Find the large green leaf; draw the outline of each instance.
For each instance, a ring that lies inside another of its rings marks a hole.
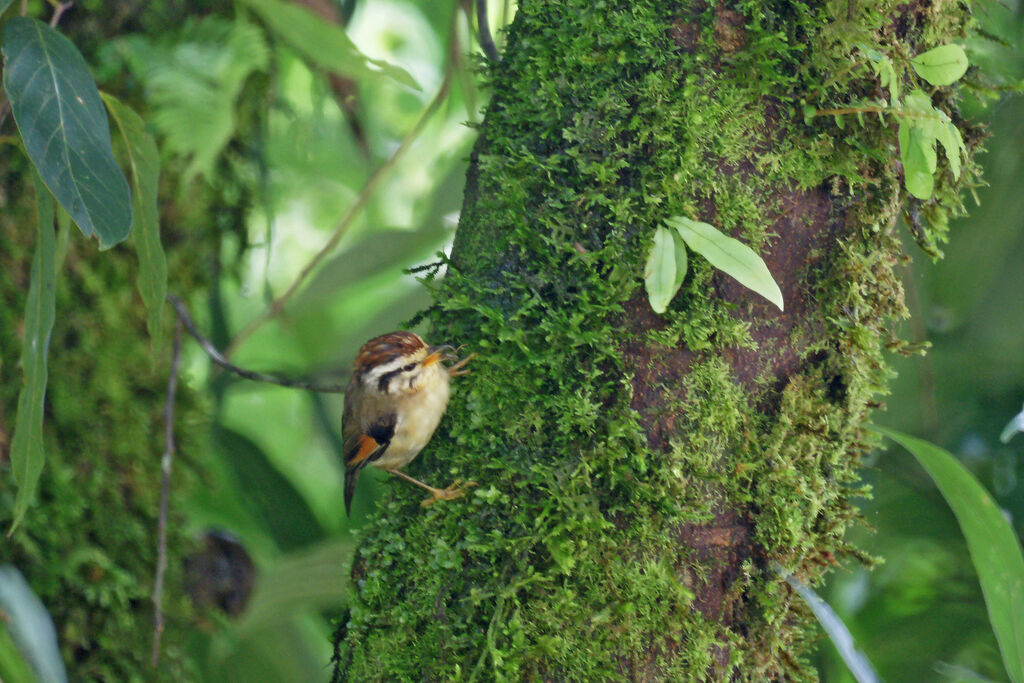
[[[213,442],[231,468],[240,491],[244,492],[244,502],[251,515],[258,520],[280,549],[286,551],[313,544],[325,536],[325,531],[306,501],[291,483],[272,463],[258,444],[244,436],[215,423],[212,428]]]
[[[28,154],[52,193],[72,217],[86,236],[97,236],[103,250],[127,239],[132,219],[129,187],[113,157],[107,115],[83,57],[69,40],[42,22],[24,17],[16,17],[8,21],[3,31],[4,85]]]
[[[698,222],[682,216],[674,216],[665,221],[669,226],[676,229],[686,245],[707,259],[710,264],[734,278],[746,287],[759,294],[782,310],[784,305],[781,291],[761,257],[749,247],[737,240],[724,234],[709,224]]]
[[[419,86],[413,78],[403,69],[384,61],[371,59],[359,51],[342,28],[329,22],[296,4],[286,3],[279,0],[237,0],[242,4],[248,6],[262,18],[270,29],[300,54],[313,63],[337,73],[354,77],[373,77],[384,75],[402,84],[418,90]]]
[[[112,96],[103,93],[103,98],[124,139],[131,170],[134,215],[132,235],[139,261],[138,288],[149,313],[148,328],[154,348],[159,348],[163,332],[162,317],[167,289],[167,266],[164,251],[160,240],[158,207],[159,155],[155,140],[146,132],[144,122],[132,109]]]
[[[0,566],[0,612],[4,617],[4,627],[9,629],[12,639],[34,672],[38,681],[49,683],[64,683],[68,680],[58,646],[56,633],[51,617],[20,572],[14,566]]]
[[[45,457],[42,429],[45,397],[48,376],[47,354],[55,313],[55,290],[56,284],[54,214],[53,198],[40,179],[34,173],[38,219],[38,238],[32,264],[25,316],[25,332],[21,359],[24,381],[19,397],[14,432],[11,442],[10,453],[13,474],[18,487],[15,503],[12,530],[18,526],[27,510],[43,468]]]
[[[969,65],[966,53],[960,45],[950,44],[929,50],[913,58],[911,64],[917,74],[930,84],[939,86],[950,85],[964,75]]]
[[[892,430],[875,427],[878,432],[895,441],[912,453],[933,479],[958,520],[979,578],[992,627],[997,639],[1007,673],[1014,683],[1024,683],[1024,555],[1015,533],[990,495],[966,469],[948,452],[930,443]]]

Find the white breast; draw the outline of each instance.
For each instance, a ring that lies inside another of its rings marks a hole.
[[[450,388],[447,373],[442,368],[438,368],[438,378],[418,393],[399,398],[398,418],[394,434],[387,449],[381,458],[371,463],[376,466],[392,469],[400,468],[409,463],[426,446],[437,427],[446,409],[449,400]]]

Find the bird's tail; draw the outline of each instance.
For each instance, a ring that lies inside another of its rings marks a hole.
[[[344,499],[346,512],[347,516],[351,517],[351,504],[354,496],[359,469],[357,466],[352,468],[346,468],[344,492]]]

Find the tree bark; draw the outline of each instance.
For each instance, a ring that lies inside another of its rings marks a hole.
[[[416,493],[396,483],[365,530],[352,570],[351,605],[336,634],[336,680],[779,680],[815,678],[803,658],[809,615],[770,567],[774,561],[808,582],[856,551],[842,539],[856,511],[858,457],[873,442],[862,426],[889,376],[882,351],[901,348],[890,326],[906,313],[893,267],[904,256],[893,226],[906,197],[892,116],[839,126],[832,117],[804,118],[804,105],[824,109],[884,95],[858,44],[901,59],[961,36],[967,20],[964,7],[950,2],[794,3],[525,0],[511,28],[503,61],[488,68],[494,92],[472,159],[458,234],[445,278],[434,285],[433,342],[457,343],[479,353],[470,376],[458,380],[449,414],[411,473],[438,486],[456,477],[479,483],[466,498],[422,510]],[[785,295],[782,313],[691,252],[690,273],[664,316],[651,311],[641,279],[655,226],[674,214],[710,223],[759,251]],[[941,242],[947,213],[958,207],[958,182],[941,166],[933,199],[912,205],[921,241]],[[974,139],[955,111],[952,89],[940,88],[932,97]]]

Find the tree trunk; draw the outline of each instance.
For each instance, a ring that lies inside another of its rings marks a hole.
[[[432,343],[458,343],[479,354],[470,376],[456,380],[452,406],[431,444],[409,470],[436,486],[458,477],[479,483],[466,498],[421,509],[418,492],[397,481],[366,528],[353,563],[350,611],[337,630],[336,680],[761,680],[815,678],[802,658],[809,626],[807,612],[771,568],[772,561],[810,582],[855,550],[842,540],[859,494],[857,460],[872,441],[862,425],[888,378],[882,349],[900,346],[889,326],[906,312],[893,266],[903,257],[894,224],[905,198],[894,117],[872,116],[840,126],[831,116],[805,120],[804,107],[834,108],[885,95],[859,44],[893,57],[903,79],[911,73],[902,59],[961,36],[967,19],[962,5],[948,2],[798,3],[524,0],[509,34],[504,60],[488,68],[494,92],[472,159],[461,222],[446,276],[435,288]],[[759,251],[785,295],[784,314],[691,252],[690,273],[664,316],[651,311],[641,279],[654,228],[674,214],[710,223]],[[911,207],[921,242],[941,241],[947,212],[958,206],[958,182],[940,165],[934,198]],[[949,87],[931,94],[961,127]]]

